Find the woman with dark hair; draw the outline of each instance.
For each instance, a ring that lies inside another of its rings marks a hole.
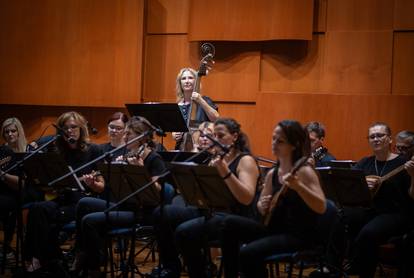
[[[206,246],[207,240],[217,240],[220,223],[224,216],[230,213],[246,216],[253,214],[250,205],[254,198],[259,178],[259,170],[256,161],[248,151],[245,136],[237,122],[232,119],[223,118],[216,121],[214,125],[214,135],[221,144],[229,146],[229,153],[221,154],[222,150],[218,149],[216,155],[210,162],[210,166],[215,167],[233,196],[235,205],[225,212],[218,211],[206,218],[199,208],[191,206],[184,207],[175,205],[165,206],[162,215],[158,209],[155,216],[157,237],[160,251],[160,259],[164,268],[160,274],[170,277],[180,277],[181,265],[178,253],[180,251],[187,266],[189,277],[203,277],[207,275],[205,271],[206,262],[202,254],[202,249]]]
[[[308,135],[305,129],[296,121],[285,120],[279,123],[274,130],[272,141],[272,150],[277,159],[277,165],[267,173],[264,186],[256,206],[261,214],[268,217],[269,221],[267,226],[252,219],[234,215],[226,217],[223,222],[221,234],[221,240],[225,277],[239,277],[239,265],[245,277],[266,277],[266,272],[264,258],[270,255],[292,251],[311,244],[315,237],[317,215],[324,213],[326,206],[326,201],[316,173],[312,167],[306,164],[298,169],[295,175],[291,173],[293,166],[299,161],[304,161],[310,154],[310,144]],[[270,207],[273,194],[281,190],[283,185],[287,189],[283,191],[280,201],[274,209]]]
[[[107,122],[109,142],[99,145],[103,152],[104,153],[108,152],[123,144],[124,142],[124,136],[126,125],[128,121],[128,116],[122,112],[116,112],[110,116]],[[116,159],[120,155],[121,155],[123,150],[121,150],[113,155],[112,159]]]
[[[29,263],[26,271],[32,272],[38,269],[49,260],[57,257],[59,253],[58,240],[58,226],[71,221],[75,219],[75,205],[82,196],[82,192],[75,190],[77,187],[75,184],[73,188],[65,189],[57,194],[48,195],[50,200],[35,203],[29,208],[24,246],[25,246],[25,258]],[[86,119],[81,114],[72,111],[62,114],[57,120],[57,125],[60,129],[65,131],[64,136],[60,136],[56,141],[57,151],[64,159],[68,165],[75,169],[99,156],[101,153],[98,146],[89,143],[89,136]],[[96,170],[96,165],[91,165],[80,171],[77,175],[81,175],[87,185],[92,191],[99,192],[103,190],[104,182],[102,176],[94,176],[89,174]]]
[[[99,268],[102,263],[102,255],[104,251],[105,236],[108,228],[121,227],[132,227],[135,223],[148,224],[152,224],[152,212],[155,207],[149,206],[139,205],[135,202],[127,202],[117,209],[108,214],[108,219],[104,211],[107,207],[107,201],[104,199],[85,197],[79,201],[76,210],[76,216],[77,238],[76,242],[77,254],[75,261],[72,267],[72,271],[77,272],[85,267],[89,269],[90,276],[100,276]],[[145,167],[153,180],[167,169],[161,157],[153,150],[154,147],[152,125],[143,117],[134,116],[127,122],[124,139],[127,142],[149,131],[148,135],[144,136],[139,140],[127,145],[127,152],[122,156],[117,157],[116,161]],[[153,185],[157,191],[161,191],[161,185],[157,182]],[[110,196],[111,206],[115,201],[114,196]],[[169,187],[168,191],[173,190]]]

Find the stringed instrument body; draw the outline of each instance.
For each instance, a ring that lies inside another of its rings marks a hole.
[[[274,194],[270,202],[270,204],[266,214],[264,215],[263,220],[263,225],[268,226],[270,222],[274,212],[280,201],[283,196],[287,190],[288,186],[286,184],[282,184],[282,185],[278,191]],[[309,157],[303,157],[296,161],[296,162],[292,168],[289,173],[293,176],[300,168],[306,164],[307,164]]]
[[[193,151],[195,143],[193,136],[194,131],[198,130],[197,113],[198,109],[198,105],[196,101],[192,99],[189,108],[187,116],[186,124],[189,131],[183,134],[183,139],[179,149],[182,151]],[[200,63],[199,68],[195,77],[193,92],[200,93],[200,86],[202,77],[207,75],[208,70],[212,67],[213,60],[212,60],[214,56],[212,52],[208,52],[201,60]]]
[[[368,175],[365,177],[367,181],[368,184],[372,184],[375,186],[372,188],[369,189],[372,190],[373,194],[374,197],[381,187],[382,184],[386,181],[390,179],[395,176],[401,172],[405,169],[405,165],[403,164],[401,165],[389,172],[383,176],[372,175]],[[414,156],[410,159],[413,160],[414,160]]]

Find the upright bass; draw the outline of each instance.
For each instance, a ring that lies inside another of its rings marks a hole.
[[[199,124],[196,120],[197,115],[198,105],[195,100],[191,100],[187,119],[186,124],[188,128],[189,132],[183,135],[183,140],[180,146],[180,151],[192,151],[194,147],[195,142],[193,140],[193,134],[198,128],[197,124]],[[196,76],[193,91],[199,93],[200,89],[201,78],[207,75],[209,69],[210,69],[213,62],[214,53],[214,49],[212,50],[207,50],[208,53],[203,56],[200,62],[199,68]],[[206,51],[203,48],[205,44],[202,47],[202,52]]]

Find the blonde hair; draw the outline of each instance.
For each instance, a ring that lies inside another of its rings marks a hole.
[[[3,121],[2,128],[2,133],[3,139],[5,139],[6,141],[5,134],[5,130],[7,126],[13,125],[16,127],[18,134],[18,138],[16,143],[16,147],[13,147],[9,145],[14,152],[26,152],[27,142],[22,124],[21,123],[17,118],[13,117],[11,118],[7,118],[7,119]],[[8,145],[7,141],[6,144]]]
[[[82,151],[86,151],[90,140],[89,139],[89,135],[86,118],[79,113],[74,111],[70,111],[70,112],[63,113],[57,120],[57,124],[60,128],[64,128],[64,124],[69,120],[73,119],[79,127],[80,129],[80,137],[78,141],[78,145],[79,147]],[[63,138],[59,138],[57,144],[62,151],[64,142]]]
[[[187,71],[191,73],[193,76],[195,80],[197,76],[197,72],[194,69],[190,68],[182,68],[179,72],[176,79],[176,101],[179,102],[184,98],[184,92],[181,85],[181,79],[183,74]]]

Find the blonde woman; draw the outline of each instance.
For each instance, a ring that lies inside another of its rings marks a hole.
[[[1,133],[5,143],[0,148],[0,161],[2,161],[0,168],[0,217],[2,220],[5,228],[4,233],[4,245],[8,252],[9,245],[12,240],[16,222],[16,215],[18,203],[18,174],[17,169],[6,174],[2,170],[7,170],[8,166],[13,165],[16,159],[14,155],[16,153],[26,151],[27,143],[21,122],[17,118],[13,117],[3,121],[1,129]]]
[[[219,117],[218,108],[217,106],[209,97],[202,95],[200,91],[196,91],[195,85],[197,77],[197,73],[194,69],[190,68],[182,68],[178,74],[176,80],[176,101],[178,104],[186,122],[191,116],[189,112],[191,102],[194,101],[198,106],[196,114],[196,122],[200,123],[207,121],[213,122]],[[172,134],[173,138],[176,142],[176,149],[178,149],[183,139],[183,132],[173,132]]]

